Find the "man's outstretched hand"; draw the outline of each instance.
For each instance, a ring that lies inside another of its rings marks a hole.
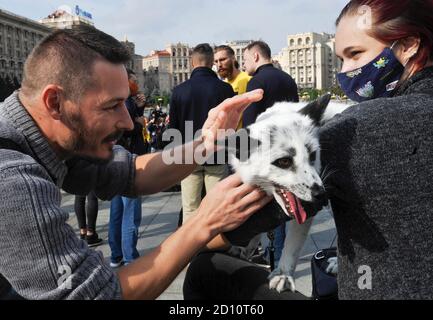
[[[248,107],[252,103],[259,101],[263,98],[264,93],[262,89],[258,89],[253,91],[228,99],[210,111],[207,119],[203,126],[202,133],[202,137],[205,149],[210,152],[214,151],[215,147],[215,141],[224,138],[218,131],[231,129],[235,130],[243,113]]]

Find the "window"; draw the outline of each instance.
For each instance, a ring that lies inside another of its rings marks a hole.
[[[306,39],[306,43],[308,46],[311,42],[311,40],[308,36]]]
[[[291,39],[290,42],[290,46],[294,46],[295,44],[295,43],[294,39]]]
[[[172,52],[173,57],[176,56],[176,49],[173,48],[173,54]]]
[[[298,40],[298,45],[302,45],[302,40],[300,37]]]

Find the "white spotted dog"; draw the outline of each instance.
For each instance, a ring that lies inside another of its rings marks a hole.
[[[319,138],[319,126],[338,113],[343,111],[350,105],[337,103],[330,103],[330,95],[326,95],[311,104],[295,103],[278,103],[259,116],[256,122],[245,130],[250,146],[246,145],[249,152],[242,157],[242,146],[237,148],[237,156],[231,155],[229,162],[232,167],[241,177],[244,183],[259,186],[268,194],[273,196],[286,215],[293,219],[289,223],[289,230],[286,236],[283,252],[277,269],[270,274],[270,288],[281,292],[287,290],[295,291],[294,275],[298,259],[305,242],[313,221],[310,217],[327,206],[329,202],[320,175],[321,170]],[[237,139],[242,141],[241,134],[237,133]],[[255,141],[256,146],[250,145]]]

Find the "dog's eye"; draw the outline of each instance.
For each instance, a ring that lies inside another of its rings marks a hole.
[[[293,163],[293,158],[289,157],[285,158],[282,158],[277,160],[272,164],[282,169],[287,169],[291,167],[292,167]]]
[[[316,161],[317,157],[317,153],[315,152],[314,152],[310,154],[310,156],[309,160],[311,164],[314,164]]]

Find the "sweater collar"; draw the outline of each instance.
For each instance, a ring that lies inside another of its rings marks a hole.
[[[15,129],[22,134],[31,150],[32,157],[47,170],[50,176],[60,188],[63,183],[63,181],[67,173],[67,168],[64,162],[60,160],[60,159],[49,144],[47,138],[42,133],[37,125],[20,101],[18,95],[18,90],[5,100],[3,106],[5,111]]]

